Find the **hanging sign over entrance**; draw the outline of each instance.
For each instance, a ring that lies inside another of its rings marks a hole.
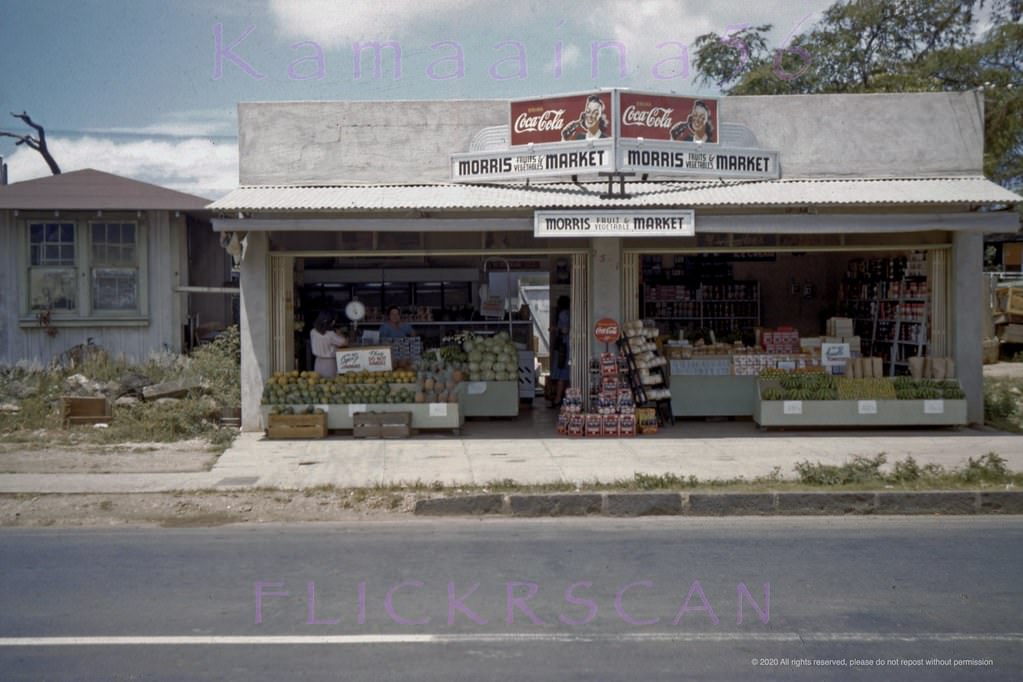
[[[598,237],[691,236],[695,235],[695,219],[693,210],[638,210],[630,211],[534,211],[534,237]]]

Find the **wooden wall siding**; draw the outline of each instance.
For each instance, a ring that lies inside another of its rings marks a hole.
[[[142,223],[147,235],[147,250],[148,325],[136,327],[87,326],[59,327],[56,335],[50,338],[41,327],[19,328],[20,304],[25,295],[24,284],[19,277],[18,250],[24,246],[17,236],[25,223],[6,211],[0,219],[0,293],[0,364],[9,365],[24,361],[46,364],[70,348],[91,338],[115,357],[122,356],[138,361],[145,360],[154,352],[165,350],[180,353],[183,321],[180,305],[174,299],[183,295],[173,292],[174,284],[187,282],[187,273],[181,266],[185,241],[185,217],[175,218],[167,211],[143,212]],[[76,221],[92,219],[93,214],[68,214]]]
[[[0,210],[0,261],[0,364],[13,354],[18,331],[15,323],[18,313],[19,289],[17,279],[17,246],[16,233],[12,224],[12,211]]]

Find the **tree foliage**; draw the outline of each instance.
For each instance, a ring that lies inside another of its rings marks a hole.
[[[724,93],[738,95],[982,90],[985,104],[985,173],[997,182],[1023,177],[1023,24],[1023,0],[999,0],[985,4],[985,0],[841,0],[827,9],[813,29],[771,50],[765,37],[771,25],[747,26],[725,36],[706,34],[696,39],[696,79],[699,83],[720,87]],[[978,36],[979,17],[985,9],[989,12],[991,26]]]

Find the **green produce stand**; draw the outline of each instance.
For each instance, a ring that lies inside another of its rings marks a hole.
[[[754,417],[755,422],[762,428],[781,427],[883,427],[916,426],[955,427],[967,424],[966,399],[924,400],[808,400],[804,401],[762,400],[761,392],[757,389]]]

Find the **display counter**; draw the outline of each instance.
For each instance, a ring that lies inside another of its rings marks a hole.
[[[754,419],[761,428],[776,427],[833,427],[962,426],[967,423],[967,404],[961,387],[956,380],[935,381],[927,380],[918,381],[906,378],[837,379],[823,376],[806,378],[799,386],[785,379],[761,378],[757,383]]]
[[[753,416],[756,397],[756,376],[711,376],[671,375],[669,380],[672,414],[676,417],[730,416],[741,417]]]
[[[763,368],[776,368],[780,365],[790,365],[794,367],[804,367],[812,361],[811,356],[800,354],[772,354],[749,353],[737,355],[697,355],[689,357],[676,357],[670,360],[670,381],[672,414],[677,417],[751,417],[754,413],[757,394],[757,373]]]
[[[315,407],[325,412],[327,417],[327,428],[331,430],[353,430],[353,415],[364,412],[409,412],[412,417],[412,429],[452,429],[455,434],[459,434],[465,418],[459,403],[382,403],[380,404],[339,404],[315,405]],[[271,408],[265,404],[261,409],[265,424]],[[305,407],[296,405],[294,409],[301,409]]]
[[[459,398],[465,417],[511,417],[518,416],[519,410],[519,385],[517,381],[470,381],[461,383],[459,388],[460,392]]]

